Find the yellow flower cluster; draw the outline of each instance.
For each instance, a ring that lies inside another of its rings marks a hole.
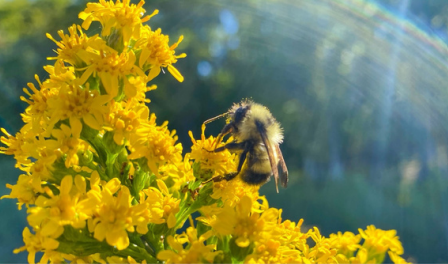
[[[85,22],[70,27],[67,34],[59,30],[60,41],[46,34],[57,46],[55,63],[44,67],[50,77],[42,81],[36,76],[37,86],[30,83],[24,91],[28,97],[20,98],[29,105],[22,115],[25,125],[14,136],[3,130],[1,153],[14,156],[17,162],[16,167],[23,171],[15,185],[7,184],[11,194],[1,197],[17,199],[19,210],[26,205],[28,226],[23,231],[24,245],[13,252],[28,251],[28,261],[34,264],[37,251],[43,253],[40,263],[154,263],[246,262],[251,263],[362,263],[383,262],[387,252],[394,263],[404,263],[403,250],[394,230],[384,231],[371,226],[356,235],[349,232],[322,236],[317,228],[302,231],[303,219],[297,223],[281,218],[282,209],[270,208],[267,199],[258,193],[258,186],[250,186],[237,178],[228,182],[209,180],[235,171],[237,166],[237,156],[226,151],[214,153],[213,148],[225,144],[212,137],[205,138],[205,125],[199,140],[190,135],[193,145],[191,151],[183,155],[174,130],[169,131],[167,121],[158,126],[155,114],[151,113],[145,103],[149,103],[146,93],[157,88],[148,83],[158,76],[164,66],[180,82],[184,78],[173,65],[186,54],[175,55],[175,50],[184,37],[169,46],[169,37],[143,24],[159,11],[144,17],[143,1],[132,5],[129,0],[115,1],[99,0],[99,3],[88,3],[86,9],[78,15]],[[83,32],[95,21],[101,22],[101,34],[90,36]]]

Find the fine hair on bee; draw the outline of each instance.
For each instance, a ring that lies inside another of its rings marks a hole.
[[[286,188],[288,181],[288,171],[281,151],[279,147],[283,140],[283,134],[280,125],[273,116],[267,107],[246,99],[239,103],[236,103],[225,113],[205,121],[204,124],[214,121],[219,118],[227,116],[227,123],[222,129],[217,138],[216,144],[212,152],[218,152],[228,150],[232,153],[237,153],[239,156],[237,171],[212,178],[204,183],[211,181],[231,180],[237,176],[246,183],[252,185],[262,185],[268,181],[273,174],[274,176],[277,193],[279,180],[281,185]],[[216,148],[226,134],[230,134],[235,140],[221,147]]]

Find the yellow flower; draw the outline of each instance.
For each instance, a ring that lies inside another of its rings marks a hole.
[[[3,128],[2,130],[9,138],[2,137],[0,141],[8,147],[0,147],[0,153],[14,155],[17,162],[16,166],[23,171],[28,173],[41,180],[46,180],[50,179],[52,175],[51,171],[53,170],[52,166],[57,158],[55,151],[58,147],[58,143],[54,140],[46,140],[42,137],[36,137],[35,133],[30,130],[30,125],[25,125],[16,135],[15,137],[10,135]],[[37,161],[31,163],[31,158]]]
[[[31,150],[34,154],[35,153],[37,140],[33,132],[30,125],[25,125],[22,129],[13,136],[7,132],[3,127],[1,130],[7,137],[1,136],[1,143],[7,146],[5,147],[0,147],[0,153],[8,155],[14,155],[14,157],[17,161],[16,167],[21,169],[28,166],[29,167],[32,163],[29,158],[30,156],[36,159],[40,156],[30,153]]]
[[[34,177],[38,178],[43,181],[51,180],[55,180],[53,178],[53,173],[54,169],[53,164],[57,157],[53,154],[55,153],[41,152],[46,155],[44,156],[30,165],[30,166],[23,169],[25,172],[29,173]],[[52,154],[54,155],[49,155]]]
[[[270,238],[265,238],[263,243],[258,242],[255,248],[253,253],[249,255],[245,258],[244,263],[307,263],[311,263],[311,261],[303,257],[299,250],[291,250],[288,246],[282,245],[274,239]]]
[[[168,162],[173,163],[179,163],[182,159],[182,147],[181,143],[175,144],[177,137],[174,129],[171,133],[167,127],[168,122],[164,122],[160,127],[155,124],[156,116],[152,114],[149,121],[145,123],[141,123],[135,134],[131,134],[128,148],[132,153],[127,157],[130,159],[137,159],[143,157],[147,158],[147,164],[148,166],[154,174],[158,175],[158,167]]]
[[[18,199],[18,209],[21,210],[22,205],[26,203],[26,206],[30,205],[34,203],[38,194],[43,192],[41,185],[41,179],[28,175],[20,175],[16,185],[5,184],[7,188],[11,189],[11,193],[8,195],[3,195],[0,199],[9,198],[14,199],[14,198]]]
[[[150,69],[148,76],[148,81],[154,79],[160,72],[162,67],[167,67],[168,71],[180,82],[183,82],[184,78],[176,68],[172,64],[176,63],[178,58],[185,58],[186,54],[175,55],[175,49],[183,39],[183,36],[180,36],[177,42],[170,46],[169,45],[169,36],[161,34],[161,30],[160,28],[153,32],[149,26],[142,27],[141,37],[135,44],[135,49],[141,49],[141,53],[139,57],[139,65],[141,69]]]
[[[139,102],[151,103],[151,99],[146,98],[146,92],[151,91],[157,89],[156,85],[147,86],[147,83],[146,78],[139,76],[128,76],[128,80],[130,84],[129,88],[124,91],[126,95],[128,98],[132,98]]]
[[[216,139],[212,136],[206,139],[204,134],[205,126],[202,126],[201,140],[196,140],[193,136],[191,131],[188,132],[190,137],[193,144],[191,148],[191,153],[189,154],[189,158],[200,164],[200,169],[203,171],[209,171],[213,172],[213,176],[224,175],[230,172],[236,171],[236,155],[231,153],[227,150],[219,152],[212,152],[216,144]],[[224,145],[221,141],[220,144],[216,147],[220,147]]]
[[[16,254],[25,250],[29,251],[28,252],[28,263],[35,263],[35,253],[41,251],[45,251],[43,258],[53,250],[55,250],[59,245],[59,243],[54,237],[44,236],[41,234],[40,230],[36,230],[35,234],[32,234],[27,226],[23,231],[23,239],[25,244],[26,245],[12,251]]]
[[[163,200],[163,217],[167,222],[168,228],[173,228],[175,225],[176,221],[175,214],[180,211],[179,210],[180,199],[174,198],[163,181],[159,179],[157,181],[157,185],[159,189],[163,194],[164,195]]]
[[[48,109],[48,100],[55,97],[59,94],[59,88],[51,87],[49,82],[41,82],[37,75],[35,77],[40,87],[39,91],[32,82],[27,84],[29,88],[33,93],[33,94],[26,88],[23,89],[25,93],[30,97],[27,99],[21,95],[21,100],[29,104],[25,111],[23,115],[26,122],[31,124],[32,131],[36,134],[40,134],[43,133],[48,125],[49,114]]]
[[[215,251],[214,249],[215,245],[209,245],[205,246],[204,241],[210,237],[211,233],[209,232],[206,233],[197,238],[197,230],[193,227],[188,227],[186,232],[180,235],[170,236],[167,239],[168,243],[173,250],[164,250],[158,253],[157,258],[168,263],[212,263],[217,255],[221,254],[221,251]],[[182,245],[188,243],[185,249]]]
[[[36,207],[33,207],[28,210],[28,223],[34,228],[41,228],[42,235],[57,237],[62,234],[64,225],[70,225],[76,228],[83,228],[87,224],[85,220],[91,217],[91,208],[85,207],[84,204],[79,202],[81,198],[83,198],[85,191],[85,183],[81,180],[81,176],[77,175],[75,181],[77,186],[73,186],[73,180],[72,176],[66,176],[62,181],[59,190],[60,191],[59,195],[54,195],[50,189],[46,188],[46,194],[50,197],[48,198],[42,195],[37,198],[36,203]],[[84,188],[80,193],[79,190],[83,188]]]
[[[148,232],[147,225],[150,223],[160,224],[161,223],[167,223],[168,228],[173,228],[176,223],[175,215],[179,210],[180,199],[174,198],[163,181],[161,180],[157,180],[158,189],[153,187],[141,191],[146,197],[141,196],[140,205],[135,206],[133,216],[134,214],[134,220],[137,224],[137,231],[144,234]]]
[[[80,139],[75,137],[72,137],[70,128],[66,125],[62,124],[59,129],[54,129],[52,132],[52,136],[56,139],[60,146],[57,151],[61,156],[65,154],[65,166],[68,168],[74,165],[78,165],[79,160],[78,153],[79,150],[83,153],[89,148],[89,144]]]
[[[101,95],[96,91],[91,91],[87,89],[84,89],[78,85],[72,84],[70,85],[65,85],[61,87],[58,97],[48,101],[48,104],[51,109],[51,118],[50,122],[51,124],[48,129],[52,129],[53,125],[62,120],[69,119],[70,126],[73,137],[79,138],[82,128],[82,124],[81,120],[90,127],[99,131],[104,122],[103,119],[103,115],[106,110],[104,105],[110,98],[106,95]]]
[[[84,20],[82,27],[87,30],[89,28],[92,21],[99,21],[102,26],[102,36],[109,36],[117,31],[121,33],[123,38],[124,45],[126,47],[131,38],[136,39],[140,38],[140,31],[143,23],[149,20],[153,16],[157,14],[159,10],[155,10],[151,15],[143,17],[146,10],[142,8],[144,1],[140,1],[137,5],[133,4],[130,4],[130,0],[123,0],[123,2],[117,0],[115,4],[113,1],[100,0],[99,3],[88,3],[86,9],[79,14],[79,18]]]
[[[194,181],[194,177],[192,168],[188,161],[188,157],[184,157],[186,161],[178,163],[168,163],[164,165],[159,167],[159,179],[163,180],[169,187],[172,193],[173,192],[177,191],[188,182]]]
[[[308,236],[312,238],[316,245],[308,250],[308,246],[304,250],[304,256],[309,259],[313,260],[318,263],[337,263],[336,254],[337,256],[337,250],[331,246],[331,240],[321,235],[319,229],[315,227],[307,232]]]
[[[275,228],[274,232],[277,239],[281,241],[282,244],[287,246],[292,249],[297,249],[302,251],[306,248],[308,235],[301,232],[301,227],[303,223],[303,219],[299,220],[297,224],[289,220],[286,220],[282,222],[279,218],[279,222]]]
[[[99,77],[104,88],[109,96],[108,98],[110,99],[118,95],[119,89],[122,81],[124,93],[129,97],[135,94],[136,88],[127,78],[128,75],[138,75],[143,78],[146,78],[145,73],[135,65],[136,58],[134,53],[132,50],[119,53],[105,45],[95,52],[80,51],[79,56],[87,66],[83,68],[85,70],[79,80],[81,84],[84,84],[90,76]]]
[[[100,191],[98,187],[98,180],[94,180],[93,188],[89,192],[90,197],[95,197],[98,202],[98,206],[94,213],[94,217],[93,220],[89,219],[89,230],[94,233],[94,238],[100,241],[106,240],[109,245],[116,246],[118,250],[122,250],[128,247],[129,243],[129,238],[126,231],[134,232],[134,227],[132,221],[131,196],[129,190],[126,186],[122,186],[116,197],[114,194],[120,187],[119,179],[114,178],[105,185],[101,187],[104,188]]]
[[[108,103],[109,110],[105,117],[105,122],[106,126],[108,126],[107,130],[113,131],[114,135],[114,142],[118,145],[123,145],[125,142],[125,140],[128,141],[131,134],[136,132],[137,128],[140,126],[141,122],[145,122],[149,116],[149,110],[144,103],[140,103],[134,100],[128,100],[127,102],[123,101],[119,102],[112,101],[109,105]]]
[[[274,229],[280,212],[274,208],[267,209],[262,213],[255,212],[252,210],[253,200],[248,196],[243,196],[238,204],[233,208],[226,204],[222,211],[216,216],[216,220],[210,224],[219,234],[226,235],[232,234],[236,239],[236,244],[240,247],[248,247],[253,242],[264,236],[263,231]]]
[[[53,41],[59,47],[55,52],[59,55],[56,57],[50,57],[47,59],[57,60],[61,60],[66,62],[78,68],[83,66],[83,61],[79,55],[80,51],[94,52],[94,51],[99,49],[103,45],[104,41],[96,35],[89,38],[82,30],[80,26],[76,25],[72,25],[68,30],[70,35],[64,34],[63,30],[59,30],[57,34],[61,37],[61,41],[55,40],[48,32],[46,35],[49,39]]]
[[[404,251],[398,236],[396,236],[396,230],[391,230],[385,231],[380,229],[376,229],[375,225],[369,225],[366,230],[358,229],[363,239],[365,240],[362,246],[372,252],[371,254],[375,254],[384,253],[388,250],[390,250],[398,255],[402,255]]]
[[[252,201],[256,201],[259,197],[258,191],[260,187],[255,185],[250,185],[242,181],[238,177],[229,181],[224,180],[219,182],[213,182],[213,194],[210,196],[215,199],[220,199],[224,202],[228,203],[232,207],[239,203],[241,198],[245,196],[249,196]]]
[[[334,248],[338,249],[338,253],[340,253],[346,256],[347,257],[352,257],[354,252],[360,247],[359,243],[361,240],[361,235],[356,235],[351,232],[345,232],[343,235],[341,231],[336,234],[330,234],[330,239]]]
[[[57,91],[61,85],[67,83],[71,83],[76,79],[74,67],[70,66],[66,66],[64,61],[62,59],[58,59],[55,63],[53,67],[53,65],[48,65],[44,66],[45,72],[46,70],[49,75],[49,79],[46,80],[43,84],[47,89],[51,89],[56,88]]]
[[[167,222],[163,217],[164,213],[163,204],[164,196],[157,188],[151,187],[142,191],[140,195],[140,199],[139,204],[132,208],[133,223],[137,226],[137,232],[141,234],[146,234],[148,231],[148,224],[152,223],[155,224],[161,224]]]

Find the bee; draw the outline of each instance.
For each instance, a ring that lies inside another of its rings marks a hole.
[[[226,149],[233,153],[239,154],[239,160],[236,172],[229,173],[225,175],[216,177],[207,181],[220,181],[224,179],[228,181],[238,176],[243,181],[251,185],[262,185],[268,181],[273,174],[278,194],[278,185],[279,179],[282,186],[286,188],[288,181],[288,171],[281,151],[279,145],[283,140],[283,134],[280,125],[273,116],[268,108],[250,100],[244,100],[240,103],[236,103],[225,113],[205,121],[204,125],[224,116],[227,116],[227,123],[222,129],[217,139],[213,152],[220,152]],[[219,143],[228,133],[235,139],[224,146],[217,148]]]

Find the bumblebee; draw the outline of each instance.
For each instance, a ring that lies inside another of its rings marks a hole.
[[[238,176],[243,181],[252,185],[262,185],[268,181],[273,174],[278,194],[278,185],[279,179],[282,186],[286,188],[288,181],[288,171],[281,151],[279,145],[283,140],[282,130],[279,124],[270,112],[268,108],[250,100],[245,100],[240,103],[235,104],[225,113],[216,117],[206,120],[204,124],[209,123],[223,116],[227,116],[227,123],[222,129],[217,139],[213,152],[220,152],[226,149],[233,153],[239,154],[239,159],[237,171],[222,176],[218,176],[207,181],[220,181],[224,179],[228,181]],[[232,135],[234,140],[224,146],[217,148],[218,143],[228,134]]]

